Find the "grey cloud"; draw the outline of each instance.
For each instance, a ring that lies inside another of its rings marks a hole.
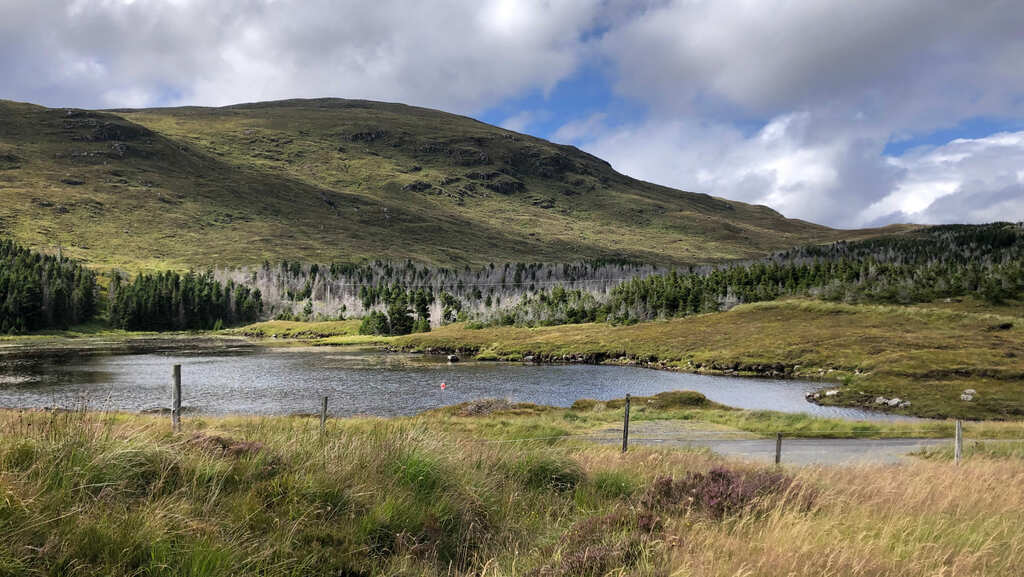
[[[549,89],[578,66],[580,37],[595,19],[597,2],[511,2],[498,0],[470,3],[449,0],[427,3],[380,0],[373,2],[230,0],[211,2],[161,0],[130,3],[100,0],[17,2],[5,0],[0,8],[0,68],[4,78],[0,96],[54,105],[101,106],[172,104],[218,104],[288,97],[337,96],[399,101],[470,113],[528,89]]]
[[[1013,1],[903,0],[748,2],[737,0],[512,0],[409,2],[405,1],[191,0],[0,0],[0,96],[55,106],[104,107],[191,104],[215,105],[277,98],[337,96],[397,101],[472,114],[530,90],[549,90],[585,63],[606,66],[621,96],[647,106],[647,118],[625,126],[601,113],[569,121],[553,138],[575,143],[605,158],[627,174],[678,187],[772,206],[788,215],[837,226],[860,226],[871,223],[1024,217],[1018,193],[1024,159],[1017,148],[983,138],[913,151],[895,159],[882,156],[888,140],[930,132],[979,115],[1024,118],[1024,7]],[[526,128],[539,117],[509,112],[508,126]],[[740,130],[739,124],[762,123],[753,135]],[[942,154],[964,155],[958,162],[943,160]]]
[[[604,52],[619,72],[619,91],[668,112],[702,112],[702,102],[727,100],[755,114],[772,116],[794,110],[844,110],[862,115],[866,121],[884,124],[890,132],[927,130],[981,114],[1020,114],[1024,109],[1024,71],[1019,62],[1024,53],[1024,7],[1015,2],[994,0],[975,2],[904,0],[753,2],[676,0],[652,6],[631,21],[610,31],[601,41]]]

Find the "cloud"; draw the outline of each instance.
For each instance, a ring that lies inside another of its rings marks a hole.
[[[913,149],[898,157],[883,156],[884,141],[853,131],[836,133],[830,138],[821,137],[821,126],[829,123],[805,111],[776,117],[749,137],[727,124],[702,123],[689,121],[654,122],[610,128],[602,125],[572,141],[588,151],[609,160],[618,171],[685,190],[706,192],[732,199],[770,206],[789,216],[847,228],[884,225],[896,222],[941,223],[1024,219],[1024,132],[1002,133],[979,139],[957,139],[943,145]],[[572,134],[579,125],[572,125],[567,132]]]
[[[509,117],[502,121],[501,127],[514,132],[526,132],[529,126],[537,122],[543,116],[534,111],[521,111]]]
[[[587,117],[580,119],[571,121],[560,126],[551,137],[552,140],[558,142],[573,142],[584,138],[592,134],[604,131],[607,117],[607,113],[595,113]]]
[[[215,105],[282,98],[337,96],[402,102],[468,114],[502,110],[504,127],[524,132],[550,123],[551,110],[580,110],[581,118],[564,118],[551,138],[580,145],[630,175],[673,186],[768,205],[788,215],[842,227],[901,221],[939,222],[1022,217],[1020,149],[1013,132],[913,149],[896,158],[884,155],[888,143],[905,139],[927,142],[929,134],[975,119],[1024,119],[1024,6],[1004,0],[860,0],[504,0],[409,2],[402,0],[221,0],[213,3],[199,0],[0,0],[0,96],[55,106],[108,107],[192,104]],[[607,94],[593,96],[589,84],[559,92],[556,86],[581,71],[603,71]],[[524,105],[530,109],[509,107],[536,93],[581,101]]]
[[[469,113],[529,89],[548,90],[578,67],[580,37],[594,22],[598,1],[560,2],[496,0],[467,3],[450,0],[426,3],[380,0],[370,3],[351,1],[224,0],[216,2],[157,0],[142,2],[95,0],[22,2],[3,0],[0,28],[0,69],[4,74],[0,95],[58,106],[132,106],[182,103],[213,105],[280,98],[336,96],[405,102]]]
[[[899,157],[889,159],[890,163],[901,168],[905,175],[888,195],[871,206],[862,216],[864,222],[904,219],[924,223],[963,222],[985,222],[997,220],[1024,221],[1024,131],[1001,133],[978,139],[957,139],[940,146],[915,149]]]
[[[1024,52],[1024,10],[1017,3],[994,0],[967,2],[925,0],[866,0],[861,2],[808,0],[772,1],[730,0],[675,0],[650,4],[627,22],[613,28],[600,39],[600,49],[617,70],[617,90],[627,97],[646,102],[664,113],[696,113],[701,115],[770,117],[798,110],[845,112],[884,125],[890,133],[925,131],[979,115],[1020,114],[1024,108],[1024,70],[1019,61]]]
[[[753,135],[748,136],[728,124],[699,122],[689,120],[649,121],[642,124],[603,129],[575,141],[584,149],[610,161],[617,170],[648,180],[692,191],[709,192],[717,196],[771,206],[789,216],[841,226],[853,224],[852,217],[878,200],[889,188],[899,170],[887,165],[880,155],[883,144],[851,134],[825,139],[818,133],[819,123],[811,113],[799,112],[776,117]]]

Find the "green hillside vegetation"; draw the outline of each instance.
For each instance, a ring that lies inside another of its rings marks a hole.
[[[0,412],[0,575],[199,576],[541,575],[547,577],[696,575],[705,577],[818,575],[837,576],[942,575],[1017,577],[1024,558],[1018,527],[1024,508],[1019,487],[1024,480],[1024,462],[1014,456],[975,452],[957,469],[940,456],[903,465],[779,469],[729,462],[705,452],[634,447],[624,456],[617,448],[564,440],[513,442],[484,434],[490,424],[529,419],[508,411],[475,417],[447,414],[398,419],[332,419],[322,437],[317,420],[305,418],[184,418],[184,432],[172,435],[167,418],[104,413]],[[539,437],[553,430],[523,428],[517,432]]]
[[[1008,301],[1024,300],[1024,224],[995,223],[987,225],[944,225],[884,238],[798,247],[755,262],[724,265],[637,277],[613,287],[607,295],[596,295],[582,289],[566,289],[560,285],[528,295],[514,306],[484,313],[482,324],[528,326],[604,321],[626,323],[719,311],[741,303],[768,301],[791,296],[809,296],[850,303],[913,304],[968,296],[994,306]]]
[[[868,407],[930,417],[1020,419],[1024,414],[1024,325],[1019,312],[1024,306],[1019,300],[1005,306],[1017,316],[918,307],[859,305],[800,300],[785,300],[737,306],[728,312],[704,314],[677,319],[618,326],[596,323],[534,328],[504,327],[472,329],[461,323],[393,340],[394,346],[414,350],[455,351],[485,359],[574,361],[579,362],[619,362],[710,373],[810,378],[840,383],[834,396],[822,397],[819,402]],[[911,405],[898,409],[874,403],[878,396],[909,401]],[[960,400],[961,391],[974,388],[978,395],[970,402]]]
[[[62,251],[95,267],[158,270],[253,264],[284,259],[308,262],[355,261],[368,258],[405,259],[437,264],[519,261],[572,262],[601,257],[675,264],[753,257],[800,244],[877,234],[881,231],[842,232],[783,217],[770,209],[654,185],[619,175],[605,162],[582,152],[450,114],[396,104],[328,99],[263,103],[228,107],[106,111],[62,110],[0,100],[0,231],[31,247]]]

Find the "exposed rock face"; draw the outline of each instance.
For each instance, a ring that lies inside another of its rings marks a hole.
[[[500,179],[488,182],[485,186],[489,189],[500,194],[508,195],[524,191],[526,187],[524,183],[511,177],[502,177]]]
[[[12,153],[0,152],[0,170],[12,170],[20,168],[21,158]]]
[[[373,142],[377,140],[383,139],[389,136],[389,132],[386,130],[377,128],[379,129],[373,129],[357,132],[348,136],[349,140],[353,142]]]
[[[92,131],[92,141],[129,141],[146,136],[150,136],[152,133],[143,127],[131,124],[116,124],[111,122],[107,122],[102,124]]]
[[[419,180],[412,183],[408,184],[403,187],[403,190],[415,192],[424,192],[430,190],[433,186],[430,182]]]
[[[569,172],[583,173],[585,174],[591,172],[586,167],[572,159],[569,155],[560,153],[553,153],[534,147],[525,147],[515,151],[509,159],[509,164],[514,167],[517,172],[544,178],[555,178],[560,177]]]
[[[129,149],[127,145],[121,142],[115,142],[111,144],[110,151],[110,155],[119,158],[124,158],[128,152]]]
[[[897,397],[890,399],[886,398],[883,396],[879,396],[874,399],[874,405],[893,407],[891,408],[906,408],[911,406],[911,402]]]

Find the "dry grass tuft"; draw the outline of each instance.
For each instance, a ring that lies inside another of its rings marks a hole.
[[[729,464],[707,453],[634,449],[624,455],[613,448],[566,442],[497,443],[445,431],[451,414],[402,419],[348,419],[331,421],[324,437],[315,418],[192,418],[185,421],[186,433],[172,435],[166,418],[75,412],[57,413],[0,411],[0,575],[195,575],[212,576],[263,575],[541,575],[850,576],[914,575],[1019,576],[1024,563],[1018,520],[1024,515],[1024,460],[976,455],[958,467],[944,461],[923,461],[904,466],[776,470]],[[491,423],[498,416],[457,418]]]

